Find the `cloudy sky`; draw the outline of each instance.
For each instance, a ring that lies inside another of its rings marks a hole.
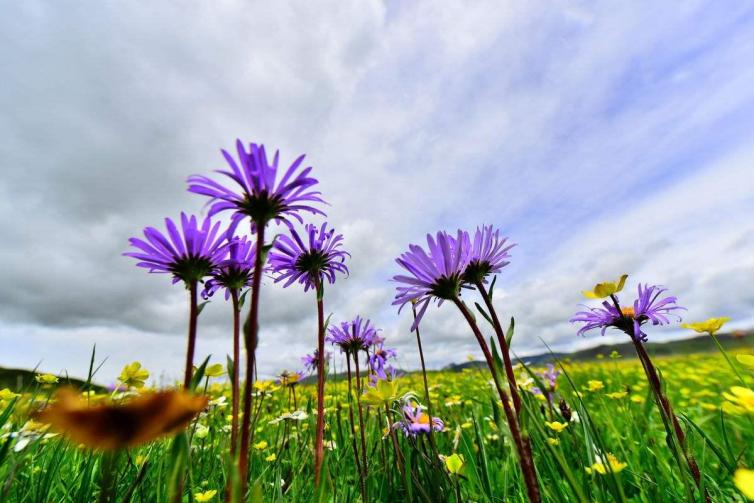
[[[84,375],[93,343],[105,362],[99,380],[110,381],[124,364],[137,359],[163,379],[180,376],[185,344],[187,293],[163,275],[148,275],[123,256],[129,237],[182,211],[203,212],[204,198],[186,193],[186,176],[224,167],[219,149],[232,147],[237,137],[279,149],[286,164],[305,152],[328,202],[328,221],[345,235],[352,274],[326,290],[326,308],[337,322],[359,314],[372,318],[400,353],[399,365],[414,369],[418,363],[408,311],[399,316],[391,306],[396,255],[429,232],[494,223],[517,243],[512,263],[499,279],[496,302],[502,315],[517,317],[514,351],[522,355],[542,352],[544,340],[558,351],[618,340],[621,336],[578,338],[567,321],[582,300],[580,290],[627,272],[631,294],[639,281],[664,284],[687,306],[689,320],[727,314],[734,329],[754,326],[754,12],[751,2],[478,2],[437,4],[413,2],[196,2],[0,2],[0,163],[0,266],[5,286],[0,291],[0,365]],[[315,346],[316,316],[314,295],[266,282],[261,301],[260,374],[299,367],[299,358]],[[449,305],[429,309],[422,328],[429,365],[438,367],[479,353],[459,314]],[[198,353],[222,360],[230,348],[230,306],[218,297],[201,314]],[[683,330],[666,327],[649,331],[654,340],[684,336]]]

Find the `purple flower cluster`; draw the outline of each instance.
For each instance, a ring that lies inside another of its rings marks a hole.
[[[585,324],[577,331],[578,335],[583,335],[588,331],[595,329],[600,329],[603,336],[608,328],[615,328],[642,342],[646,342],[648,336],[642,330],[642,326],[649,321],[653,325],[664,325],[670,323],[670,317],[680,318],[676,311],[686,309],[676,304],[677,298],[673,296],[659,297],[668,289],[655,285],[643,285],[639,284],[637,297],[631,306],[620,307],[617,297],[613,296],[610,301],[606,300],[598,307],[594,308],[588,307],[583,311],[577,312],[570,322],[579,322]]]
[[[509,262],[510,256],[508,252],[514,245],[507,243],[507,239],[491,226],[485,226],[476,229],[473,239],[467,231],[458,230],[455,236],[443,231],[436,232],[435,236],[427,235],[427,250],[418,245],[409,244],[409,251],[402,254],[396,261],[410,275],[397,275],[392,279],[399,284],[393,304],[400,306],[399,311],[408,303],[414,303],[418,306],[416,318],[411,328],[413,332],[419,324],[429,304],[433,299],[437,300],[439,306],[443,301],[457,299],[461,293],[461,289],[477,282],[485,282],[488,275],[500,272]]]
[[[552,401],[554,392],[555,392],[557,384],[557,379],[561,372],[552,363],[548,363],[545,371],[536,373],[537,375],[545,386],[545,390],[535,386],[530,391],[536,395],[543,395],[548,401]]]

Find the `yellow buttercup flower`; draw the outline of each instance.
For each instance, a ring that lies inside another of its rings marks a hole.
[[[698,333],[706,333],[713,335],[721,329],[726,322],[730,321],[730,317],[722,317],[718,318],[710,318],[702,322],[688,323],[681,324],[681,327],[691,329]]]
[[[618,473],[628,466],[626,465],[628,464],[620,462],[613,454],[609,453],[607,455],[607,465],[598,457],[597,461],[590,467],[586,467],[585,470],[587,474],[597,473],[601,475],[604,475],[608,473],[608,467],[611,472],[615,474]]]
[[[264,459],[268,462],[272,462],[276,460],[277,458],[276,453],[273,453],[269,455]]]
[[[55,376],[51,374],[37,374],[35,377],[36,382],[40,383],[41,384],[53,384],[58,383],[59,379]]]
[[[254,448],[258,450],[263,450],[267,448],[268,446],[268,442],[264,440],[254,444]]]
[[[197,502],[201,503],[205,503],[210,501],[214,498],[217,493],[217,490],[210,490],[194,494],[194,498]]]
[[[119,382],[128,387],[135,388],[142,388],[150,375],[150,374],[147,370],[143,368],[140,362],[133,362],[124,366],[118,378]]]
[[[738,354],[737,353],[736,358],[741,364],[754,368],[754,356],[746,354]]]
[[[400,397],[395,380],[382,379],[377,382],[376,386],[372,387],[370,386],[366,392],[362,396],[362,402],[374,406],[382,406],[385,404],[391,404]]]
[[[204,375],[207,377],[219,377],[225,375],[225,367],[219,363],[215,363],[217,364],[210,365],[206,367]]]
[[[551,422],[545,422],[545,425],[552,430],[558,433],[559,433],[566,429],[568,425],[568,423],[562,423],[555,421]]]
[[[733,481],[737,489],[749,500],[754,500],[754,470],[739,468],[734,473]]]
[[[751,389],[738,386],[732,386],[729,393],[723,391],[723,397],[730,402],[733,407],[728,409],[734,412],[743,412],[754,413],[754,393]]]
[[[592,290],[584,291],[582,292],[585,297],[592,299],[598,299],[605,298],[619,292],[623,289],[626,280],[628,276],[627,274],[623,274],[617,281],[600,283],[596,284]]]
[[[613,399],[621,399],[628,395],[627,391],[623,391],[619,392],[607,393],[606,396]]]
[[[547,437],[547,443],[552,446],[556,446],[559,445],[560,442],[558,438]]]
[[[603,385],[602,381],[596,380],[589,380],[587,389],[592,392],[601,391],[604,387],[604,383]]]
[[[455,453],[450,456],[444,457],[444,463],[446,468],[451,475],[462,476],[465,470],[465,460],[463,456]]]
[[[8,388],[3,388],[0,392],[0,400],[11,400],[21,395],[18,394],[13,392]]]

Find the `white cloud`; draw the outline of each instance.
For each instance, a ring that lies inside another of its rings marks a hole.
[[[713,4],[545,5],[450,2],[439,11],[428,4],[385,4],[377,1],[349,5],[226,2],[186,9],[170,4],[132,6],[19,3],[0,22],[0,54],[8,69],[0,95],[0,153],[5,161],[0,186],[0,226],[5,234],[0,256],[7,288],[0,292],[0,339],[9,346],[0,365],[32,365],[40,360],[81,375],[93,341],[111,358],[102,375],[111,379],[123,363],[140,358],[150,368],[179,376],[184,344],[186,295],[166,278],[142,273],[121,255],[128,237],[182,210],[200,212],[204,201],[185,192],[185,176],[222,167],[218,148],[230,148],[237,136],[279,148],[285,163],[306,151],[329,203],[329,221],[345,236],[352,274],[326,290],[326,309],[338,321],[359,314],[372,317],[399,348],[403,365],[414,368],[418,362],[408,311],[398,317],[391,306],[393,257],[428,232],[488,222],[501,226],[519,245],[497,291],[502,314],[517,317],[516,349],[522,353],[540,351],[539,337],[561,349],[583,345],[566,321],[580,300],[578,292],[592,283],[625,271],[635,280],[665,283],[694,318],[723,313],[747,324],[754,302],[747,281],[752,271],[752,152],[745,147],[754,130],[754,45],[740,23],[746,11]],[[298,364],[298,357],[313,348],[316,320],[313,295],[266,282],[262,300],[261,372],[269,374]],[[424,331],[428,363],[434,367],[462,360],[475,344],[452,305],[428,311]],[[199,352],[223,355],[229,350],[229,307],[217,297],[202,315]]]

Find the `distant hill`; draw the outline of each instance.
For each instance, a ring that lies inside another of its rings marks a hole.
[[[0,367],[0,389],[8,388],[15,392],[26,390],[36,385],[35,376],[37,373],[29,370],[21,369],[4,368]],[[83,380],[66,376],[59,376],[59,385],[69,385],[78,388],[83,388],[86,382]],[[97,384],[91,384],[92,389],[99,390],[105,389]]]
[[[619,343],[621,344],[602,345],[570,353],[544,353],[532,356],[520,357],[526,364],[540,365],[567,358],[573,361],[583,361],[596,359],[598,355],[608,356],[613,350],[621,354],[623,358],[637,358],[632,342]],[[647,343],[647,350],[653,356],[660,356],[712,352],[718,351],[713,342],[707,334],[686,339],[674,340],[665,342]],[[721,334],[717,336],[721,344],[727,350],[745,350],[754,353],[754,332],[750,331],[736,334]],[[446,365],[442,370],[460,371],[466,368],[474,368],[487,365],[481,361],[472,361],[463,363]]]

